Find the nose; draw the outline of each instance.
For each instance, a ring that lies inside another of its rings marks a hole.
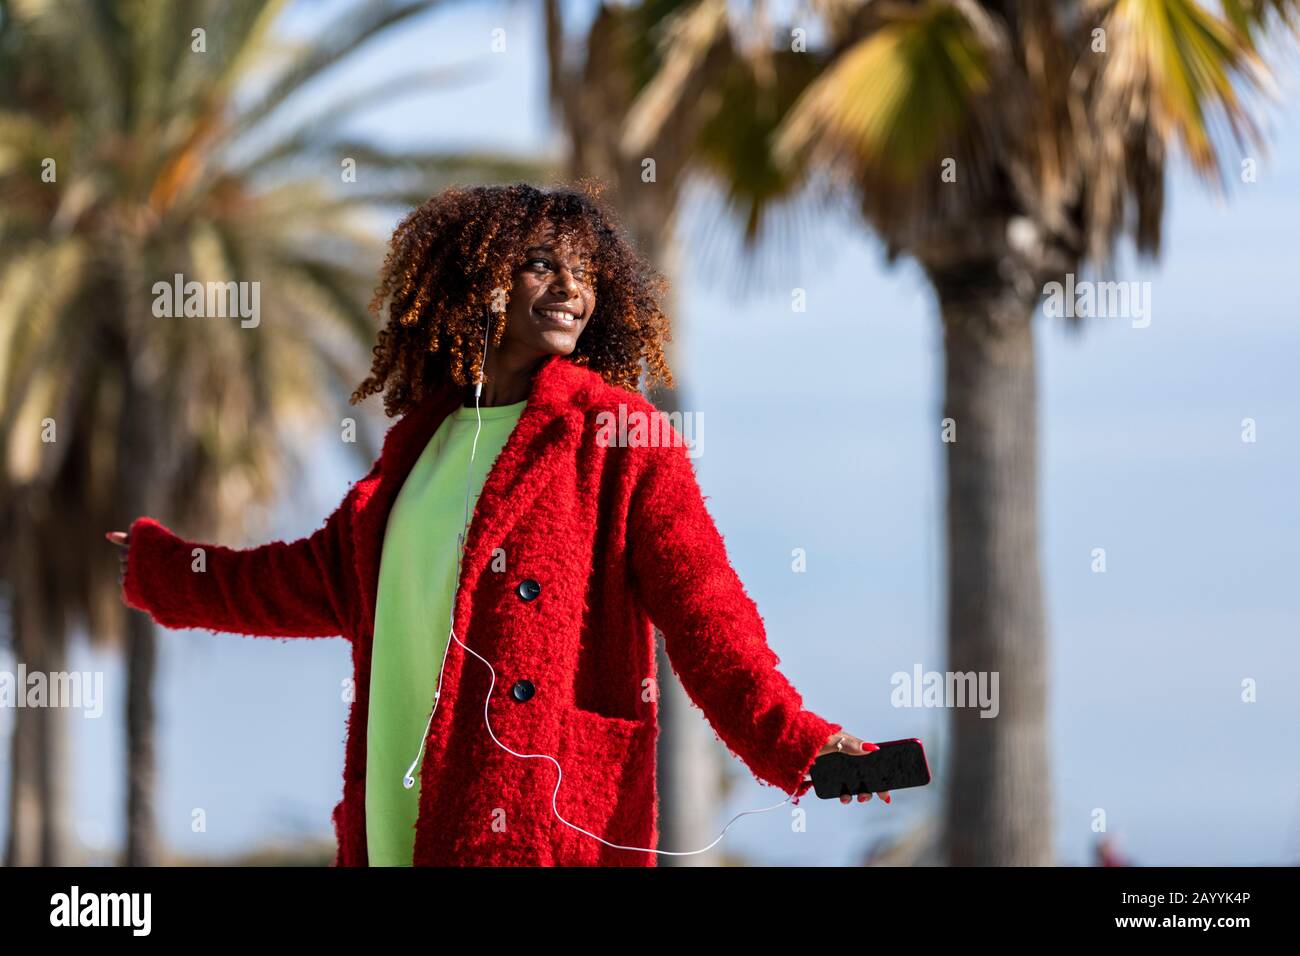
[[[563,266],[556,271],[551,287],[552,293],[563,293],[567,299],[575,298],[579,290],[579,284],[569,267]]]

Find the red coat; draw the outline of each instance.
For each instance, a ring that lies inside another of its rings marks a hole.
[[[655,760],[658,731],[653,622],[662,630],[673,669],[723,741],[760,779],[798,797],[812,785],[804,778],[823,743],[842,727],[803,708],[800,695],[779,671],[756,606],[738,579],[706,507],[684,446],[620,447],[598,437],[598,412],[658,415],[651,403],[567,359],[551,356],[539,368],[523,413],[486,480],[467,535],[455,633],[497,669],[489,715],[497,738],[519,753],[555,755],[564,771],[556,806],[567,819],[615,844],[655,848],[658,833]],[[241,550],[184,541],[150,517],[132,524],[123,597],[165,626],[280,637],[343,635],[351,641],[356,689],[348,724],[342,800],[333,810],[339,865],[366,866],[365,776],[372,633],[384,528],[391,506],[409,470],[444,417],[462,402],[460,390],[449,385],[390,427],[380,457],[319,530],[305,538]],[[441,699],[427,742],[414,856],[416,865],[656,865],[655,854],[610,848],[562,824],[550,810],[557,772],[550,760],[517,758],[494,744],[483,724],[489,669],[451,641]],[[193,548],[205,549],[206,571],[194,571]]]

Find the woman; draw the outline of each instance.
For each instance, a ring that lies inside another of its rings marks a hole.
[[[592,193],[518,186],[446,190],[406,217],[395,231],[371,309],[386,316],[370,372],[351,402],[382,392],[392,425],[377,462],[318,531],[305,538],[238,551],[184,540],[148,517],[109,537],[124,547],[124,600],[164,625],[280,637],[342,635],[352,642],[356,694],[349,719],[342,800],[334,810],[339,865],[656,865],[654,624],[663,631],[667,653],[687,692],[722,738],[759,778],[799,798],[814,758],[833,751],[859,755],[877,749],[803,708],[800,696],[777,669],[757,610],[732,569],[677,431],[657,442],[619,441],[610,421],[648,422],[659,413],[637,393],[643,362],[651,379],[672,383],[662,350],[669,326],[659,306],[663,282],[632,249]]]

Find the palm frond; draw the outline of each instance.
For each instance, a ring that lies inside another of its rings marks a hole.
[[[276,136],[274,140],[246,158],[226,164],[226,173],[238,176],[253,172],[310,148],[356,115],[379,105],[388,106],[397,98],[418,93],[424,89],[446,87],[469,79],[472,75],[469,63],[454,66],[407,72],[365,87],[350,95],[340,98]],[[242,143],[229,143],[230,152],[236,153],[241,149]]]
[[[1178,140],[1194,170],[1208,178],[1220,177],[1223,134],[1228,131],[1240,146],[1261,142],[1260,130],[1238,91],[1238,81],[1249,90],[1261,90],[1267,81],[1265,66],[1244,36],[1193,0],[1117,0],[1103,21],[1112,50],[1100,75],[1098,111],[1109,123],[1122,126],[1149,119],[1160,138]]]
[[[943,145],[952,141],[971,119],[976,101],[990,91],[998,38],[989,21],[974,19],[969,7],[943,2],[930,2],[918,7],[895,7],[881,26],[837,59],[793,107],[773,146],[778,163],[793,163],[799,156],[829,164],[851,163],[890,183],[905,184],[930,173]]]
[[[660,65],[653,78],[640,92],[625,121],[620,147],[627,156],[641,154],[660,139],[667,124],[682,113],[690,96],[698,93],[700,86],[718,80],[726,66],[733,58],[729,55],[720,57],[710,55],[721,48],[728,49],[729,22],[726,0],[700,0],[692,6],[684,8],[663,23]]]
[[[1293,35],[1300,34],[1300,4],[1293,0],[1221,0],[1225,17],[1238,33],[1249,41],[1252,47],[1256,46],[1257,39],[1274,22],[1278,23]]]
[[[242,109],[226,135],[233,140],[264,120],[312,81],[345,59],[377,35],[436,6],[439,0],[378,0],[341,11],[310,45],[271,81],[267,90],[255,102]]]

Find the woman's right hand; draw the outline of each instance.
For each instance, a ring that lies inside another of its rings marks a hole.
[[[120,581],[124,584],[127,568],[127,564],[129,549],[129,532],[114,531],[112,532],[107,532],[105,536],[107,540],[116,545],[122,549],[120,557]]]

